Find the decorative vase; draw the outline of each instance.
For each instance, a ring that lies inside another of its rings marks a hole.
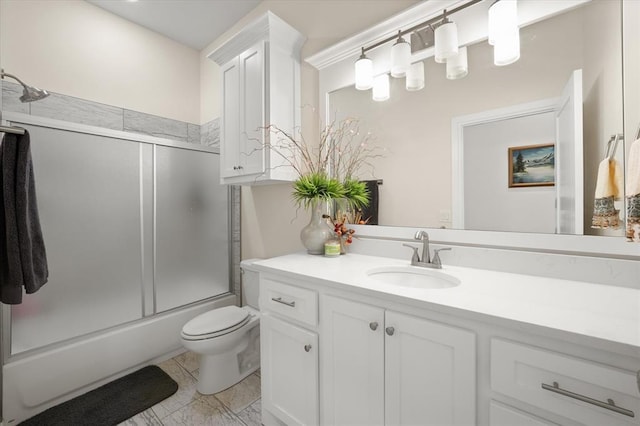
[[[341,237],[340,240],[340,253],[341,255],[345,255],[347,252],[347,248],[346,239]]]
[[[311,204],[311,218],[309,224],[302,229],[300,235],[301,240],[306,249],[309,254],[320,255],[324,255],[324,243],[330,238],[334,236],[333,229],[329,227],[327,220],[323,217],[323,213],[326,213],[326,204],[327,203],[315,200]]]

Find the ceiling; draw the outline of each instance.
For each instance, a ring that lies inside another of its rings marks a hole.
[[[126,0],[86,0],[86,1],[137,24],[164,35],[180,43],[197,50],[201,50],[229,29],[239,20],[259,4],[261,0],[140,0],[136,1]]]

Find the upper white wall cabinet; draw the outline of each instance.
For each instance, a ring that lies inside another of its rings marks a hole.
[[[267,12],[247,26],[208,56],[221,67],[222,100],[221,139],[221,184],[244,184],[248,185],[295,180],[296,175],[285,159],[270,149],[270,144],[276,145],[278,141],[270,133],[268,126],[273,125],[291,134],[296,134],[300,125],[300,50],[306,38],[295,29],[271,12]]]

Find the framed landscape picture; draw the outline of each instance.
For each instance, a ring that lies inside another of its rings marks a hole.
[[[554,157],[555,153],[554,144],[545,144],[541,145],[535,145],[512,147],[508,147],[508,159],[509,187],[553,186],[555,183],[555,161]]]

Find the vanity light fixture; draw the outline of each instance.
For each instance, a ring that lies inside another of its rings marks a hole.
[[[447,17],[484,0],[469,0],[451,9],[443,11],[441,15],[429,19],[405,30],[398,30],[397,34],[386,38],[366,47],[362,47],[362,52],[355,64],[355,85],[357,90],[367,90],[373,87],[373,99],[377,101],[387,100],[389,96],[389,74],[384,74],[373,78],[373,62],[364,53],[394,40],[391,50],[391,75],[396,78],[406,77],[406,90],[410,91],[421,90],[424,86],[424,65],[422,61],[411,64],[411,45],[402,37],[407,34],[416,33],[422,39],[420,32],[429,29],[434,32],[435,48],[434,60],[439,63],[446,63],[446,77],[451,80],[465,77],[468,73],[467,47],[459,47],[457,25]],[[520,40],[517,11],[517,0],[497,0],[489,7],[488,20],[488,41],[494,48],[494,64],[500,66],[508,65],[518,60],[520,56]]]
[[[518,60],[520,56],[520,42],[518,22],[517,4],[517,0],[496,0],[490,7],[488,13],[488,43],[494,46],[494,64],[498,66],[508,65]]]
[[[355,88],[358,90],[367,90],[372,88],[374,79],[373,72],[373,64],[372,60],[365,55],[363,46],[361,55],[355,63]]]
[[[454,56],[447,59],[446,66],[446,78],[450,80],[460,79],[464,77],[468,74],[467,47],[459,47],[458,54]]]
[[[391,77],[398,78],[405,77],[410,65],[411,53],[411,49],[410,44],[402,37],[402,33],[399,29],[396,43],[391,47]]]
[[[425,79],[424,62],[420,61],[410,65],[409,69],[406,75],[406,91],[417,91],[423,89],[425,85]]]
[[[373,89],[372,94],[372,99],[375,101],[385,101],[389,99],[390,95],[390,88],[389,75],[385,73],[377,76],[374,79]]]
[[[437,62],[441,63],[458,54],[458,38],[457,27],[455,23],[448,19],[446,10],[444,10],[442,22],[435,28],[435,53],[434,57]]]

